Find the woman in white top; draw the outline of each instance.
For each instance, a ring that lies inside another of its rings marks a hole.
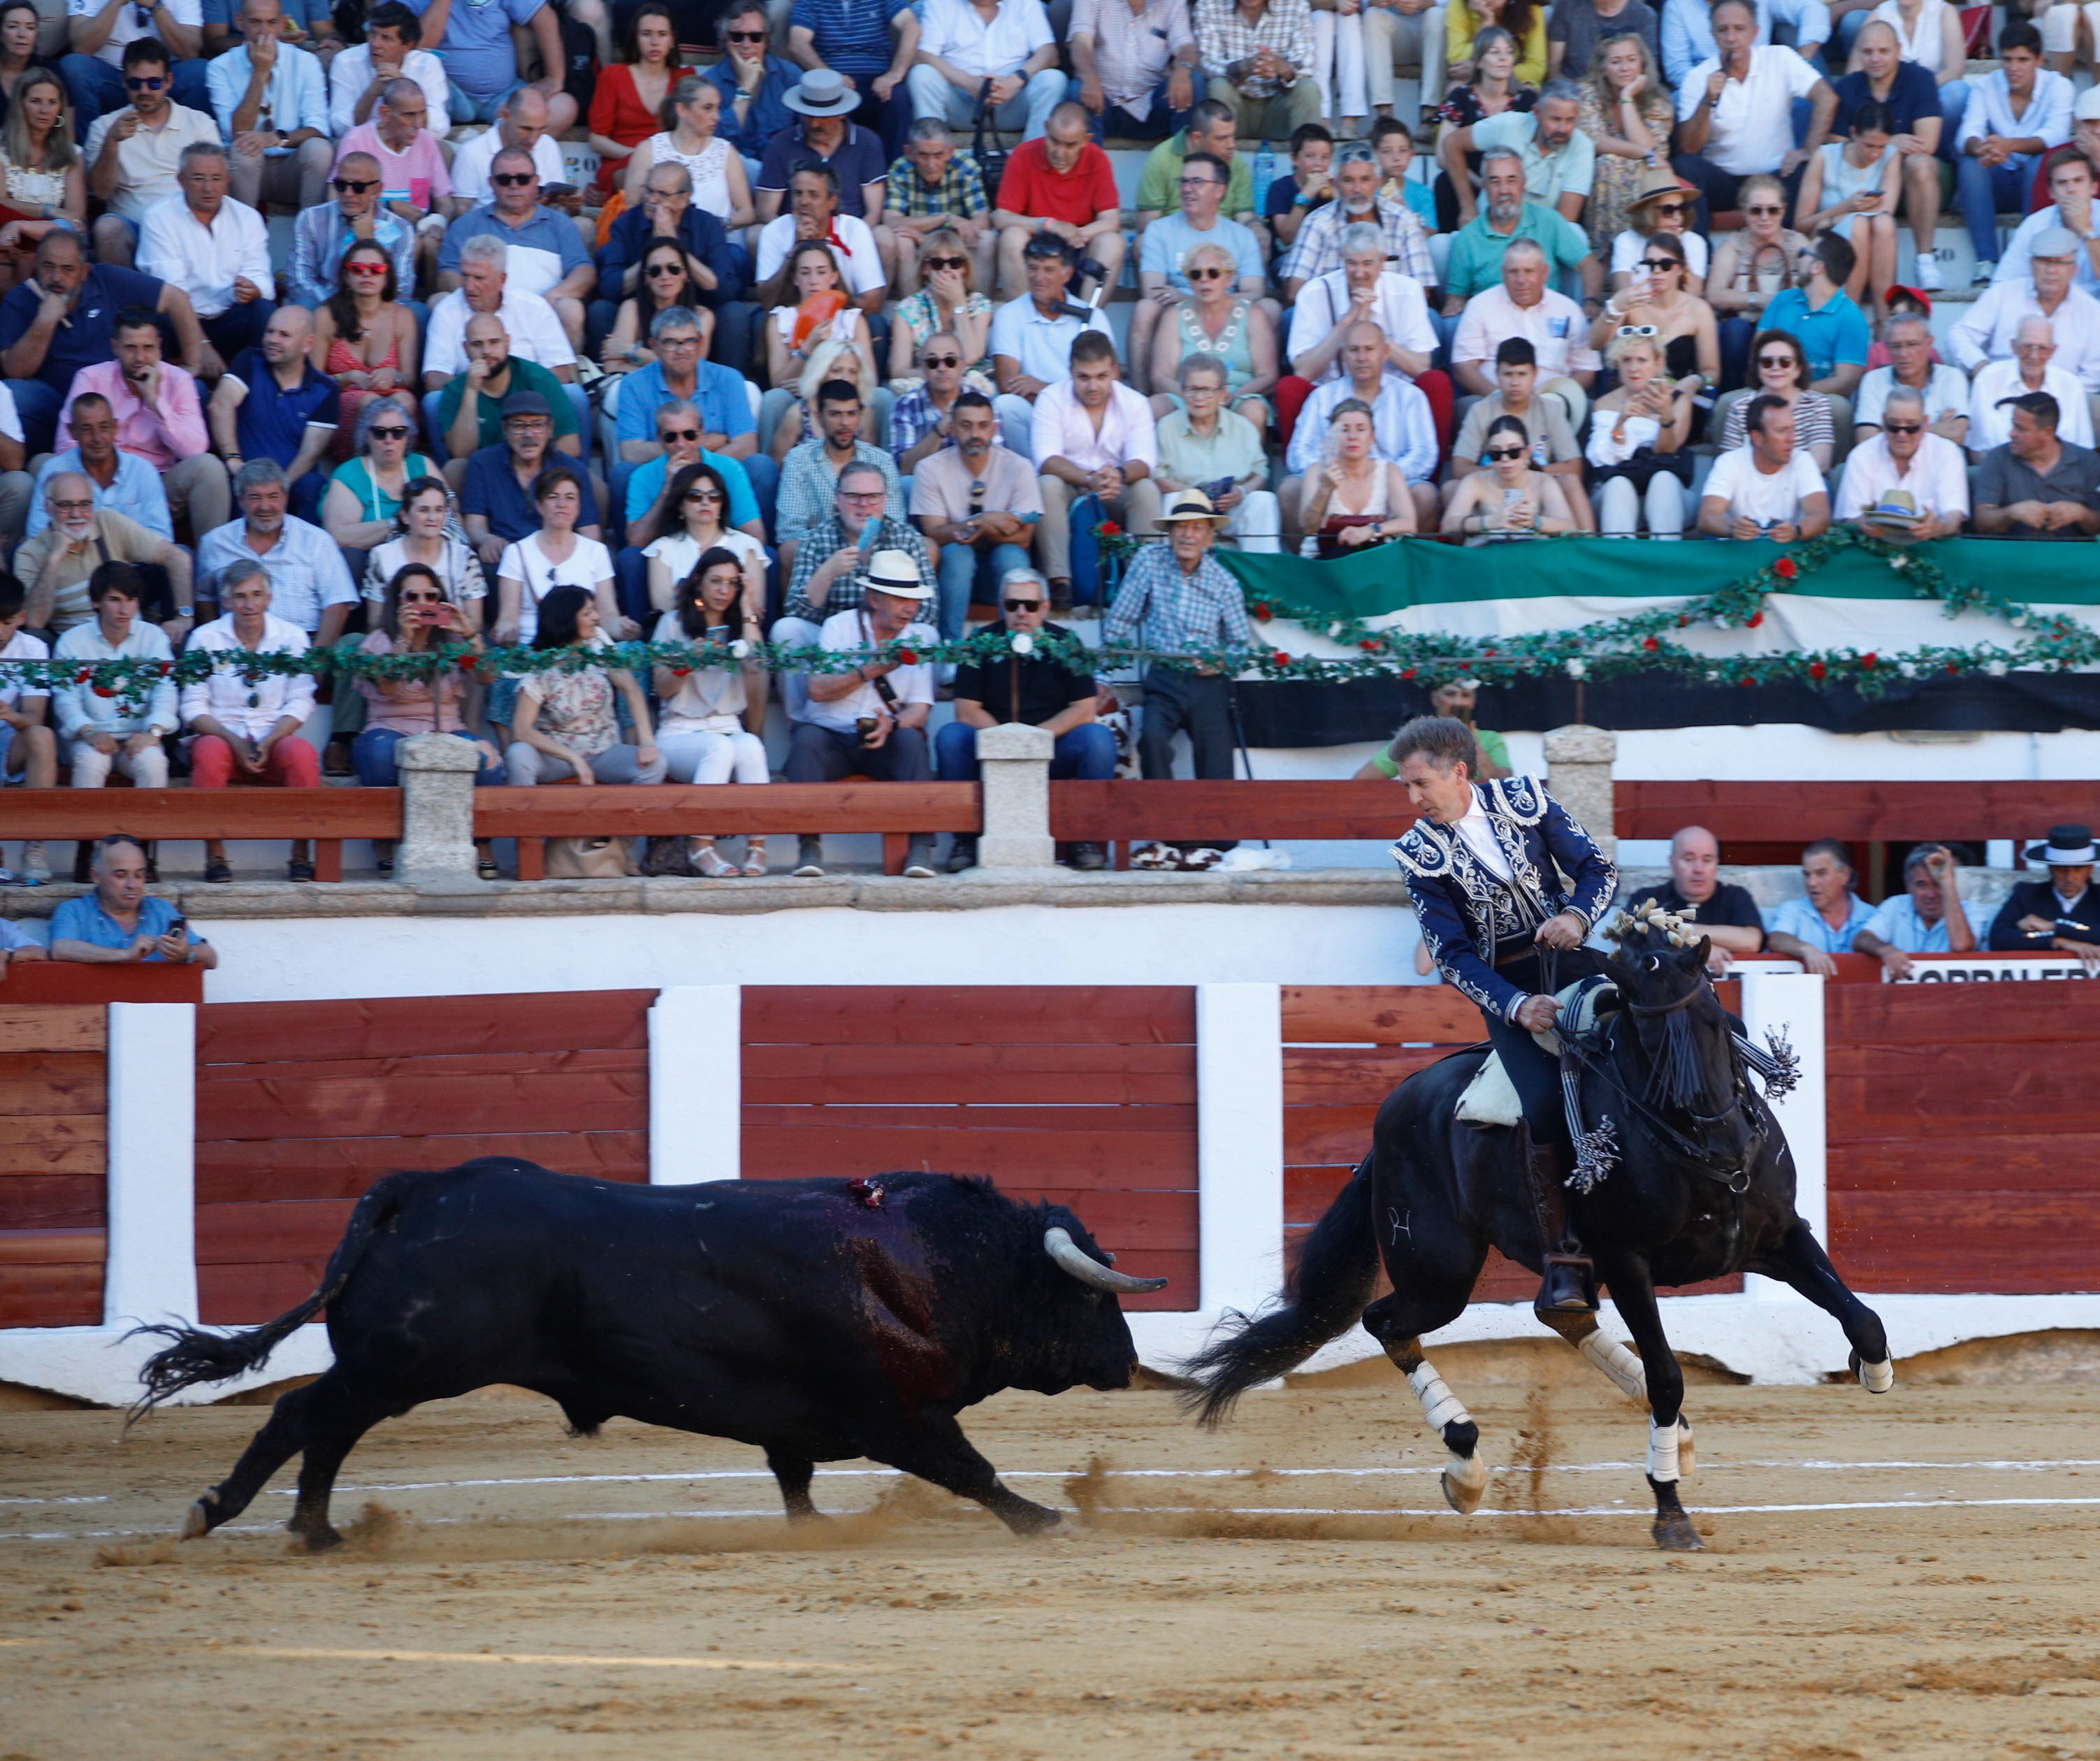
[[[1558,479],[1531,466],[1531,433],[1521,418],[1505,414],[1490,424],[1483,454],[1487,468],[1471,473],[1460,483],[1440,522],[1443,532],[1467,535],[1469,545],[1574,532],[1579,528]]]
[[[651,610],[662,615],[677,605],[680,585],[692,575],[704,554],[722,549],[738,558],[743,573],[744,603],[752,616],[762,618],[766,602],[766,559],[763,546],[749,534],[728,524],[729,491],[719,473],[705,461],[696,461],[673,474],[667,504],[666,532],[644,549]],[[751,681],[752,704],[761,728],[768,697],[769,676],[761,670]]]
[[[498,565],[498,611],[494,638],[497,646],[532,643],[537,633],[540,604],[556,586],[580,587],[593,596],[598,625],[615,630],[623,624],[614,596],[615,572],[611,558],[604,544],[580,535],[574,530],[581,509],[580,482],[575,469],[558,463],[543,470],[534,484],[534,501],[541,529],[506,547]]]
[[[818,385],[830,379],[854,378],[858,383],[863,407],[862,438],[875,442],[880,438],[874,427],[876,369],[871,337],[864,314],[851,302],[836,256],[823,240],[798,241],[791,254],[788,267],[798,304],[774,307],[765,333],[770,385],[795,389],[796,398],[781,417],[771,440],[774,457],[781,458],[813,430],[808,417]],[[797,340],[802,303],[834,292],[846,302],[833,316],[819,322]]]
[[[652,166],[673,160],[685,165],[693,179],[693,204],[717,216],[731,232],[753,225],[757,218],[747,168],[740,155],[717,137],[722,104],[720,89],[711,82],[690,73],[677,79],[663,112],[664,131],[653,135],[630,156],[624,188],[628,206],[638,209],[643,201],[643,184]]]
[[[4,161],[6,201],[28,218],[10,221],[0,229],[0,271],[11,283],[30,272],[38,242],[56,226],[68,226],[79,234],[85,229],[87,193],[82,163],[68,118],[65,87],[48,68],[31,68],[20,77],[0,135],[0,160]]]
[[[1797,226],[1811,238],[1833,231],[1852,244],[1856,263],[1845,289],[1848,296],[1865,311],[1873,302],[1870,320],[1877,317],[1897,271],[1896,206],[1902,191],[1903,161],[1891,144],[1895,120],[1888,105],[1871,97],[1854,109],[1851,136],[1842,143],[1829,143],[1808,158],[1796,205]]]
[[[1671,382],[1656,338],[1622,329],[1606,351],[1606,360],[1620,375],[1617,386],[1591,406],[1586,456],[1590,489],[1603,536],[1636,536],[1644,509],[1650,534],[1658,538],[1679,538],[1684,525],[1691,466],[1682,452],[1692,438],[1692,402],[1688,391]]]
[[[1704,298],[1710,254],[1709,240],[1690,227],[1696,206],[1697,191],[1683,181],[1667,166],[1645,169],[1627,211],[1628,226],[1612,240],[1608,286],[1615,293],[1629,286],[1650,238],[1664,232],[1675,238],[1683,250],[1688,271],[1685,289]]]
[[[484,618],[488,584],[479,557],[457,532],[450,529],[452,517],[449,490],[442,478],[425,475],[406,484],[395,523],[399,534],[371,551],[363,585],[363,598],[373,605],[384,605],[391,584],[401,568],[412,563],[427,568],[443,588],[448,602],[461,610],[469,630],[479,634]]]
[[[1339,404],[1330,415],[1322,468],[1308,471],[1302,481],[1299,527],[1307,536],[1306,551],[1324,556],[1339,554],[1416,532],[1414,501],[1403,472],[1377,454],[1374,412],[1362,399],[1350,398]]]
[[[1942,88],[1964,81],[1967,64],[1966,41],[1958,9],[1947,0],[1883,0],[1869,15],[1870,20],[1886,22],[1896,32],[1901,59],[1923,66]],[[2067,18],[2071,29],[2057,33],[2064,37],[2062,72],[2068,73],[2078,7],[2067,4],[2053,9]],[[1858,71],[1862,65],[1855,39],[1847,71]],[[2049,24],[2044,20],[2045,46],[2054,51]]]
[[[756,711],[750,705],[750,687],[766,677],[760,664],[748,660],[739,665],[698,668],[682,674],[662,664],[654,669],[654,686],[661,704],[659,742],[670,780],[679,783],[765,784],[770,781],[769,759],[756,726],[763,726],[763,695]],[[755,646],[762,639],[761,616],[746,596],[742,559],[726,548],[707,549],[677,589],[677,604],[660,620],[653,638],[658,643],[748,641]],[[742,868],[719,855],[711,835],[689,837],[688,851],[694,865],[704,876],[760,876],[766,872],[765,838],[750,835]]]

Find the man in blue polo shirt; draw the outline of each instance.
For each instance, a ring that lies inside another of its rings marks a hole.
[[[745,378],[730,369],[701,357],[699,320],[689,308],[673,307],[658,313],[651,324],[651,339],[658,360],[623,378],[618,390],[617,457],[609,466],[611,494],[615,505],[621,505],[633,467],[659,456],[664,449],[656,437],[655,413],[660,405],[675,400],[689,400],[699,409],[704,450],[728,455],[742,463],[763,506],[770,509],[778,492],[780,467],[761,449]]]
[[[552,458],[553,419],[549,401],[536,391],[513,391],[503,404],[504,444],[476,452],[468,462],[461,501],[465,531],[492,577],[505,547],[539,529],[541,524],[532,498],[532,486]],[[600,514],[588,473],[578,471],[581,507],[575,529],[580,535],[602,541]]]
[[[212,395],[207,414],[214,447],[233,473],[248,459],[270,458],[283,467],[291,487],[291,510],[297,517],[312,521],[329,479],[321,462],[339,423],[340,392],[334,381],[313,370],[307,357],[312,331],[311,315],[301,306],[280,307],[266,326],[261,346],[238,354]]]
[[[1854,872],[1846,845],[1836,838],[1824,838],[1806,847],[1801,859],[1804,896],[1786,900],[1764,913],[1767,951],[1801,960],[1809,972],[1831,978],[1837,971],[1833,956],[1851,951],[1855,935],[1874,917],[1875,909],[1853,891]]]
[[[165,898],[148,896],[148,865],[144,847],[130,837],[117,835],[104,838],[95,845],[92,863],[93,893],[64,901],[52,915],[51,937],[52,960],[97,964],[148,962],[193,964],[211,969],[218,964],[215,950],[188,926],[177,906]]]
[[[598,274],[572,219],[540,202],[540,179],[531,152],[508,147],[497,152],[490,170],[493,199],[450,223],[439,255],[439,289],[445,294],[461,287],[461,249],[468,240],[484,235],[494,236],[506,246],[506,285],[515,290],[545,298],[560,320],[572,348],[583,347],[586,315],[585,302],[596,284]]]
[[[1829,397],[1850,399],[1864,376],[1872,338],[1864,316],[1843,290],[1857,261],[1851,243],[1831,232],[1799,253],[1797,272],[1803,284],[1780,290],[1768,303],[1761,325],[1766,330],[1784,330],[1799,338],[1806,355],[1812,389]],[[1849,406],[1833,417],[1842,425],[1851,422]]]

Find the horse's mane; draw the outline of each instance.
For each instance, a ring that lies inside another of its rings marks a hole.
[[[1643,1097],[1652,1105],[1659,1102],[1689,1110],[1701,1099],[1702,1087],[1700,1049],[1694,1032],[1690,1008],[1676,1009],[1657,1017],[1660,1043],[1652,1055]],[[1622,953],[1664,953],[1669,949],[1691,950],[1699,942],[1696,925],[1647,900],[1630,913],[1621,911],[1604,933],[1617,941]]]

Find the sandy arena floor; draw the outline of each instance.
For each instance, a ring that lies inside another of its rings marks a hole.
[[[338,1522],[365,1513],[346,1551],[320,1559],[287,1552],[289,1470],[233,1532],[182,1547],[168,1541],[194,1494],[223,1475],[264,1415],[253,1406],[169,1411],[122,1440],[110,1413],[0,1410],[0,1758],[355,1755],[804,1758],[1123,1755],[1149,1758],[1657,1754],[1773,1759],[2100,1757],[2100,1428],[2089,1383],[1928,1386],[1915,1375],[1879,1401],[1856,1388],[1693,1389],[1700,1467],[1686,1494],[1711,1551],[1665,1558],[1649,1546],[1640,1418],[1557,1344],[1534,1357],[1454,1351],[1437,1357],[1501,1463],[1485,1512],[1468,1521],[1444,1512],[1432,1476],[1441,1459],[1400,1378],[1382,1366],[1251,1398],[1225,1432],[1196,1432],[1162,1392],[1000,1397],[971,1416],[971,1434],[1020,1491],[1088,1515],[1069,1542],[1019,1544],[977,1509],[854,1463],[819,1476],[818,1502],[845,1519],[791,1538],[755,1451],[616,1422],[594,1443],[567,1440],[550,1405],[501,1390],[419,1413],[372,1434],[346,1465]]]

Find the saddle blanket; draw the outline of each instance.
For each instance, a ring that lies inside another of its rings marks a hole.
[[[1498,1053],[1492,1053],[1462,1094],[1456,1111],[1457,1122],[1480,1129],[1516,1126],[1522,1121],[1521,1101]],[[1566,986],[1555,995],[1564,1017],[1578,1035],[1592,1029],[1600,1017],[1617,1011],[1617,986],[1603,977],[1590,977]],[[1557,1060],[1560,1050],[1558,1029],[1532,1035],[1536,1043]]]

